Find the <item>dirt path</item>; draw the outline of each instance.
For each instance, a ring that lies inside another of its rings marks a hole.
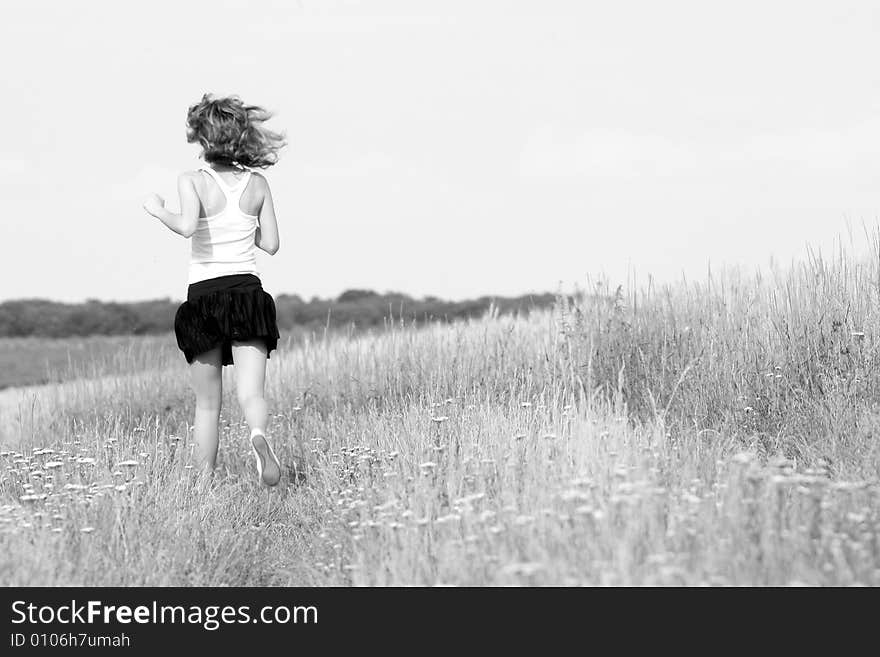
[[[19,434],[21,418],[43,413],[57,403],[57,394],[61,392],[59,383],[6,388],[0,391],[0,445],[7,446],[12,439]]]
[[[44,403],[48,400],[53,398],[53,389],[60,392],[63,384],[55,383],[47,384],[15,387],[11,387],[0,390],[0,418],[5,419],[8,414],[17,412],[20,406],[29,406],[35,402],[40,403]]]
[[[96,378],[83,378],[54,383],[6,388],[0,391],[0,445],[6,445],[10,439],[19,434],[22,417],[26,423],[33,416],[39,416],[50,412],[58,406],[63,406],[67,400],[83,395],[84,391],[90,393],[96,392],[103,388],[110,389],[119,386],[121,382],[143,377],[145,373],[140,374],[112,375]]]

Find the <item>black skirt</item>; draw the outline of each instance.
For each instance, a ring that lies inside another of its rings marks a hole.
[[[263,290],[260,279],[252,274],[238,274],[213,278],[191,284],[188,288],[187,299],[177,310],[174,325],[177,342],[188,363],[192,363],[195,357],[221,345],[222,366],[233,364],[232,341],[264,340],[268,354],[276,348],[279,336],[276,320],[276,309],[272,296]]]

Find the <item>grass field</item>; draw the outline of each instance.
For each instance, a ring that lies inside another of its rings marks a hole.
[[[211,479],[190,468],[193,401],[180,355],[151,348],[118,352],[91,374],[129,372],[129,376],[80,379],[69,384],[63,399],[45,400],[10,422],[0,459],[0,583],[7,585],[339,585],[438,584],[693,585],[880,585],[880,425],[878,357],[879,264],[840,252],[830,261],[815,256],[788,272],[754,277],[732,272],[700,283],[652,289],[609,290],[526,317],[495,317],[418,329],[401,325],[377,334],[298,339],[271,356],[267,391],[273,413],[269,428],[287,470],[280,486],[269,493],[258,485],[227,367],[219,471]]]

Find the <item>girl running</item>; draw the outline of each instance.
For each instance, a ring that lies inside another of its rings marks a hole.
[[[260,480],[269,487],[278,484],[282,470],[266,434],[268,415],[264,392],[267,361],[279,340],[274,299],[263,290],[256,265],[256,248],[275,255],[279,247],[279,236],[272,196],[267,180],[252,169],[273,166],[285,141],[283,135],[267,130],[262,124],[272,115],[261,107],[245,104],[236,96],[216,98],[208,94],[189,108],[187,118],[187,142],[200,144],[205,165],[178,176],[179,214],[167,210],[161,197],[153,193],[144,204],[144,209],[175,233],[192,240],[187,299],[177,310],[174,325],[177,343],[189,364],[196,398],[194,433],[199,464],[210,471],[216,466],[222,390],[221,367],[235,364],[237,396],[247,422]]]

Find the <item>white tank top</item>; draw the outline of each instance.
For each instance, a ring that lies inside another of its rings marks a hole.
[[[255,235],[258,217],[244,213],[240,208],[240,198],[251,177],[251,172],[247,171],[235,185],[229,186],[210,166],[202,166],[199,170],[206,171],[215,181],[225,197],[225,206],[219,213],[199,219],[196,230],[191,238],[191,253],[188,284],[222,276],[236,274],[253,274],[257,276]]]

